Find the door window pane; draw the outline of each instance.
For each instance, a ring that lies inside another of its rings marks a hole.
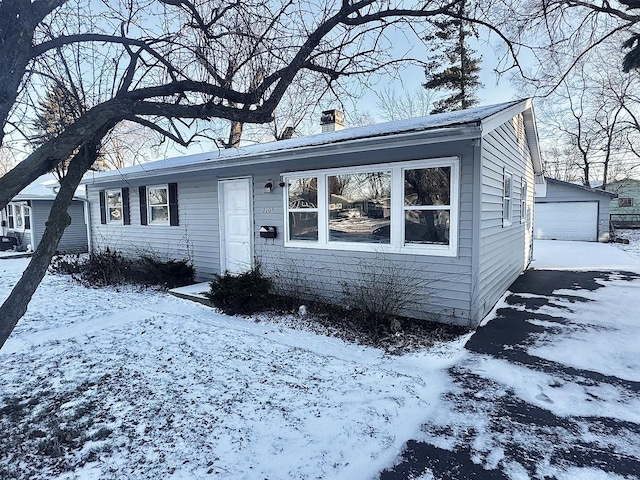
[[[15,228],[14,223],[14,210],[13,205],[9,205],[8,204],[7,209],[8,228],[11,229]]]
[[[15,206],[15,218],[16,228],[18,229],[22,229],[23,227],[23,213],[22,206],[16,205]]]
[[[390,243],[391,189],[391,172],[371,172],[367,173],[328,176],[329,203],[328,207],[329,229],[329,241],[380,243]]]
[[[31,228],[30,213],[30,207],[28,206],[24,206],[23,208],[24,222],[24,226],[25,230],[30,230]]]

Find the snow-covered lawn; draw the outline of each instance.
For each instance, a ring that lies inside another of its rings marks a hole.
[[[490,422],[492,411],[484,408],[461,409],[455,399],[462,387],[453,372],[466,371],[484,378],[495,386],[477,393],[478,402],[507,391],[558,416],[608,410],[613,418],[639,423],[640,401],[622,397],[620,392],[580,386],[552,389],[554,378],[462,349],[467,338],[413,354],[392,358],[375,349],[345,343],[337,339],[288,328],[264,318],[244,319],[224,316],[204,306],[151,290],[131,288],[88,289],[66,277],[48,275],[38,290],[26,314],[0,353],[0,478],[59,479],[202,479],[371,479],[396,461],[408,439],[420,439],[451,449]],[[639,354],[631,339],[640,336],[637,284],[619,280],[591,293],[590,303],[558,306],[582,327],[555,337],[553,343],[532,344],[530,353],[583,368],[591,359],[580,350],[608,329],[618,332],[596,349],[598,371],[638,382]],[[506,458],[500,438],[487,431],[474,437],[475,462],[491,469],[502,462],[509,467],[509,479],[528,479],[513,459]],[[29,259],[0,259],[0,299],[5,299]],[[598,251],[598,264],[622,262],[618,245]],[[603,322],[602,309],[624,308],[625,323]],[[552,247],[535,247],[548,252],[538,261],[551,268],[563,258]],[[557,478],[615,478],[572,468]],[[623,446],[632,455],[638,455],[638,446]],[[640,257],[628,269],[640,272]],[[522,442],[538,442],[524,431]],[[585,402],[590,394],[597,395],[598,401]]]
[[[235,479],[370,478],[392,462],[407,441],[416,434],[449,384],[446,370],[461,354],[463,340],[429,352],[392,358],[378,350],[345,344],[340,340],[282,327],[263,318],[260,322],[221,315],[204,306],[151,290],[82,288],[67,277],[48,275],[34,297],[28,312],[0,352],[0,431],[0,478],[146,478],[222,478]],[[0,260],[2,298],[6,296],[29,259]]]

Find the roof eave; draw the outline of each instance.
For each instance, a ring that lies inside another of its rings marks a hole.
[[[511,106],[504,109],[482,120],[482,124],[483,134],[487,134],[503,125],[505,122],[519,114],[523,114],[525,133],[529,146],[535,177],[535,182],[542,185],[545,181],[543,173],[544,169],[540,151],[539,140],[534,111],[532,98],[527,98],[516,102]]]
[[[125,180],[132,180],[149,177],[149,175],[171,175],[179,173],[190,173],[215,169],[270,163],[279,163],[301,158],[312,158],[330,155],[338,153],[342,154],[415,145],[416,143],[427,144],[478,138],[482,135],[482,131],[477,122],[457,126],[399,133],[347,140],[328,144],[319,144],[269,152],[265,152],[228,158],[217,159],[213,158],[192,164],[123,173],[117,170],[110,174],[101,173],[100,177],[83,179],[82,183],[86,185],[105,184]]]

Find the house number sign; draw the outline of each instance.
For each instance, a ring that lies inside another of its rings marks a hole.
[[[273,207],[263,207],[262,209],[262,213],[265,214],[271,214],[275,213],[275,208]]]

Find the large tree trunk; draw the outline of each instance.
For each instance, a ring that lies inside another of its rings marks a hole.
[[[224,146],[227,148],[238,148],[240,145],[243,129],[243,123],[236,121],[231,122],[229,139],[228,143]]]
[[[25,314],[28,305],[39,284],[46,273],[53,256],[56,254],[58,245],[66,227],[70,224],[71,220],[67,210],[73,198],[75,192],[85,172],[96,160],[103,134],[99,134],[91,140],[83,145],[71,161],[67,175],[62,179],[59,192],[54,202],[47,221],[44,234],[27,268],[7,299],[0,308],[0,350],[4,344],[19,320]]]

